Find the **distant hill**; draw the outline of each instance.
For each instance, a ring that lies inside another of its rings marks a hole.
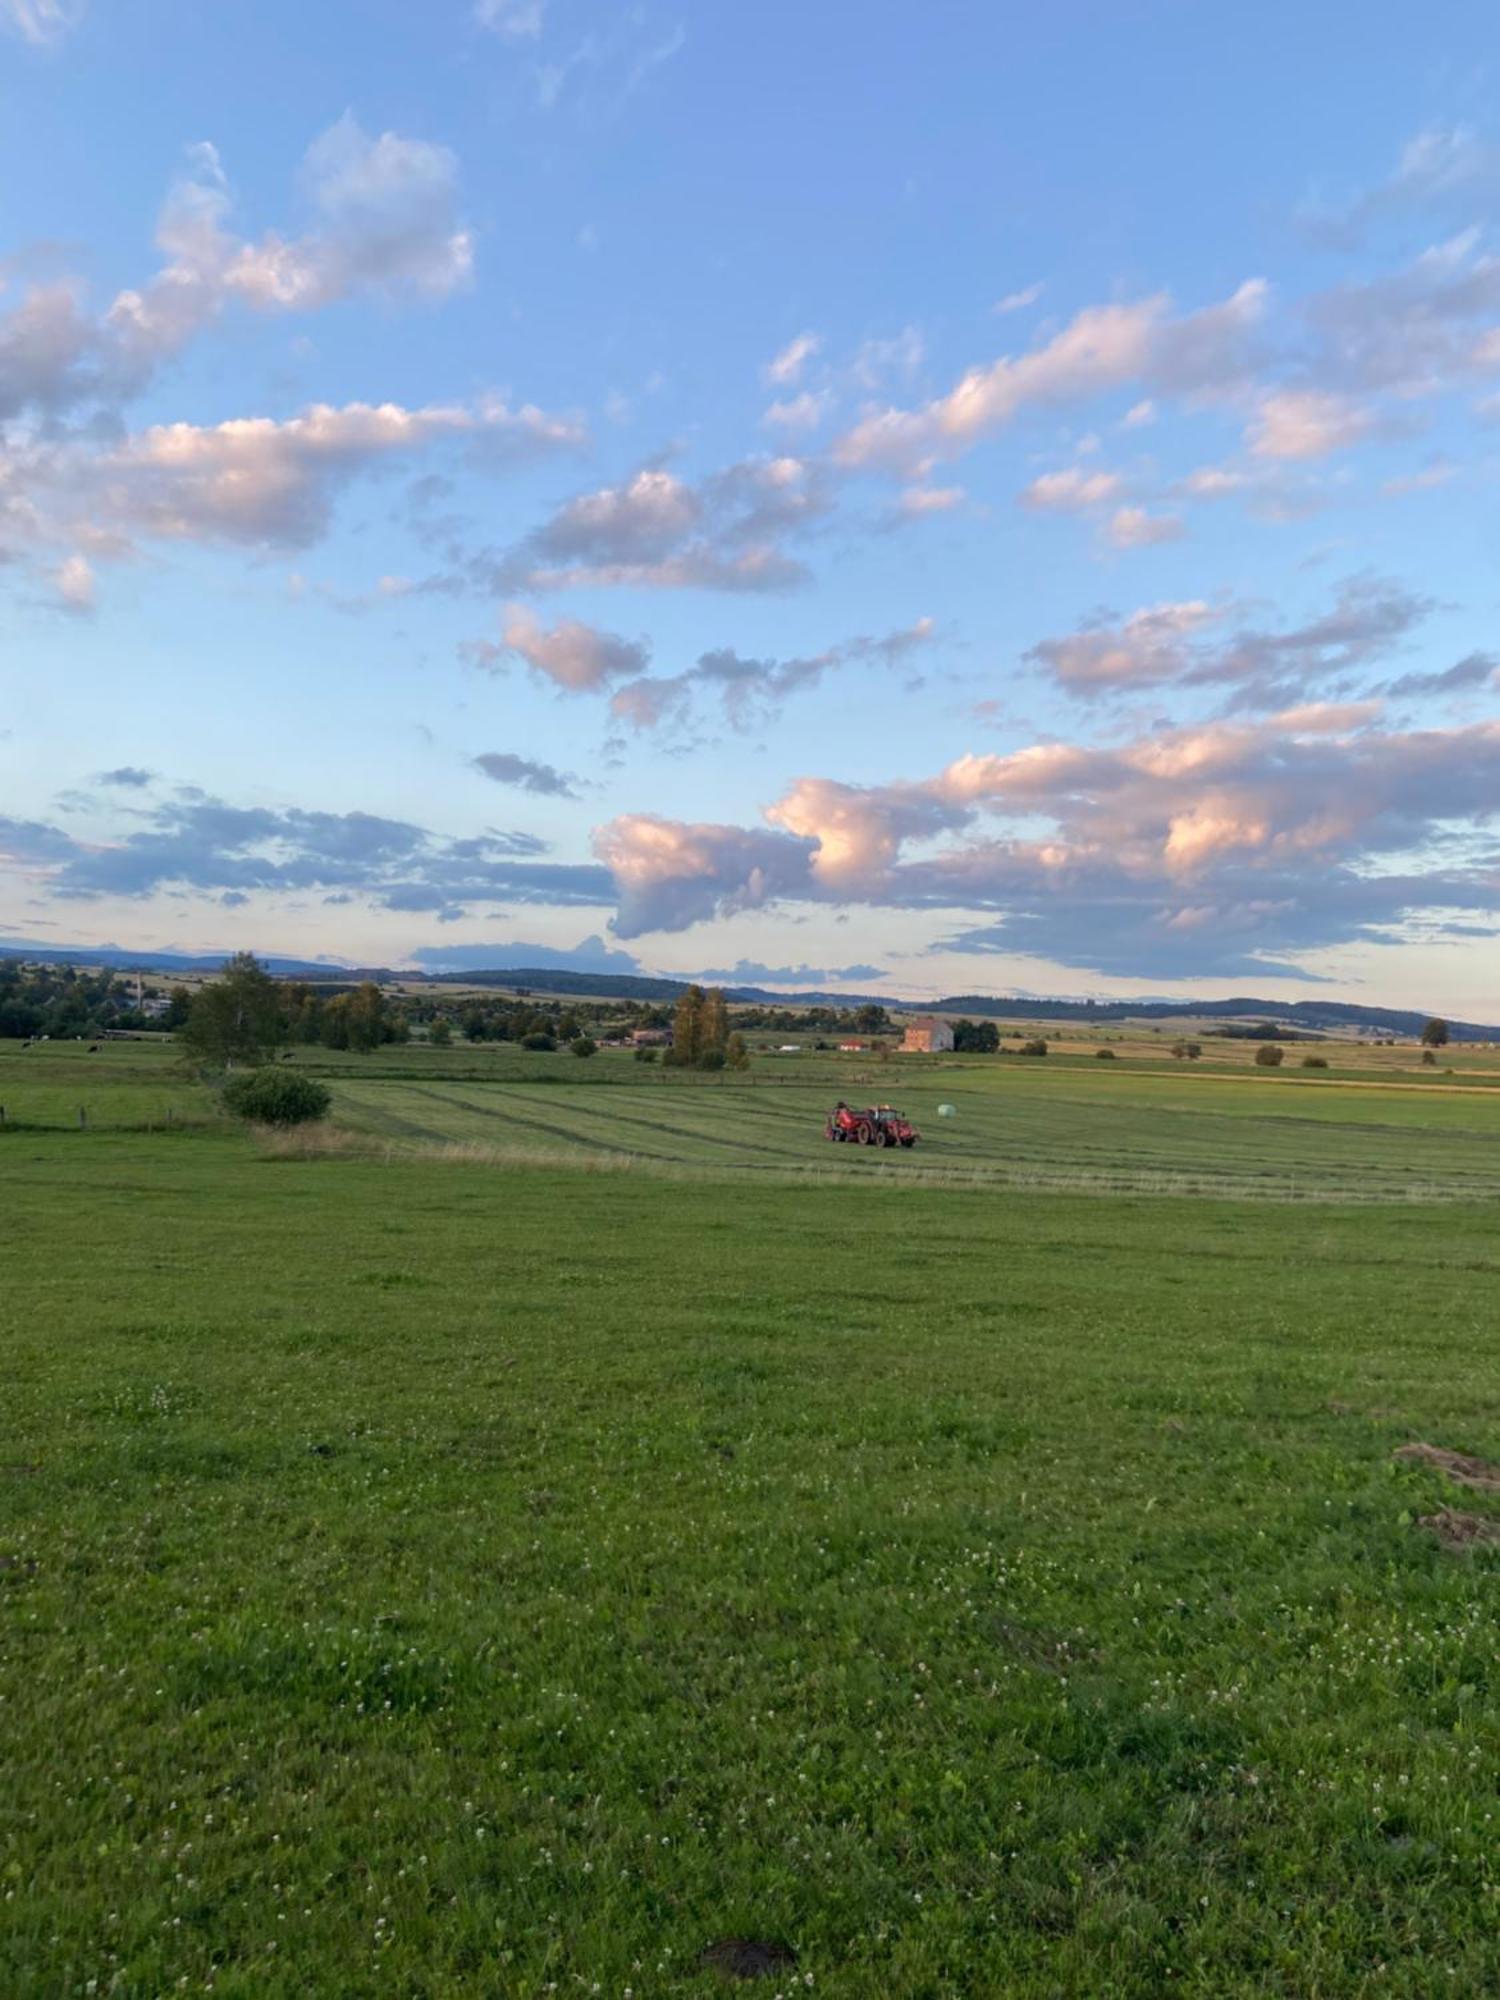
[[[1429,1017],[1427,1013],[1324,1000],[1291,1002],[1248,997],[1217,1000],[1092,1002],[1045,999],[1021,1000],[978,995],[948,997],[933,1004],[930,1011],[1012,1018],[1059,1020],[1073,1022],[1172,1019],[1270,1019],[1313,1031],[1354,1028],[1376,1033],[1416,1036]],[[1500,1027],[1448,1020],[1454,1039],[1483,1040],[1500,1039]]]
[[[740,985],[724,988],[728,1001],[745,1005],[782,1005],[791,1008],[881,1005],[896,1014],[913,1012],[1087,1024],[1133,1020],[1267,1020],[1313,1032],[1351,1029],[1408,1037],[1418,1035],[1428,1015],[1421,1012],[1326,1000],[1282,1001],[1247,996],[1177,1001],[1154,999],[1107,1001],[963,994],[932,1001],[903,1000],[880,994],[802,990],[790,992]],[[362,967],[266,955],[260,961],[277,976],[349,984],[363,979],[435,986],[490,987],[505,991],[671,1004],[690,982],[666,977],[579,972],[555,967],[524,967],[430,973],[385,967]],[[212,974],[224,964],[225,954],[193,955],[125,950],[117,947],[82,948],[14,940],[0,944],[0,958],[146,972]],[[1447,1019],[1455,1041],[1500,1040],[1500,1026]]]
[[[222,968],[229,954],[221,953],[198,956],[107,947],[55,947],[41,942],[0,941],[0,960],[18,960],[34,964],[83,966],[143,972],[212,974]],[[366,978],[384,980],[409,976],[383,968],[357,968],[338,963],[256,954],[261,964],[278,976],[356,982]]]

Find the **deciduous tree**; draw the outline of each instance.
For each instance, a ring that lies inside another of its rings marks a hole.
[[[668,1059],[676,1066],[694,1066],[703,1050],[704,1011],[707,997],[702,988],[695,984],[687,988],[677,1002],[673,1019],[673,1045]]]
[[[190,1055],[205,1064],[224,1069],[235,1063],[259,1064],[288,1037],[280,987],[252,954],[240,953],[228,961],[221,978],[202,987],[194,997],[178,1037]]]

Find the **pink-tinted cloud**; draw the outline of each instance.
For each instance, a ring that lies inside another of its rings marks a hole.
[[[1131,384],[1155,394],[1177,396],[1222,395],[1242,388],[1250,378],[1267,297],[1263,281],[1245,283],[1223,304],[1175,315],[1165,294],[1131,304],[1087,308],[1042,346],[970,369],[947,394],[917,409],[889,408],[871,411],[836,444],[835,456],[846,467],[915,474],[941,459],[956,457],[1030,408],[1064,407]]]
[[[1489,912],[1500,925],[1500,882],[1491,868],[1453,856],[1451,830],[1484,825],[1500,792],[1500,722],[1447,731],[1385,732],[1375,703],[1305,707],[1250,723],[1223,722],[1147,736],[1114,748],[1044,743],[1013,754],[964,757],[929,780],[862,787],[831,778],[803,778],[765,812],[771,832],[630,815],[599,831],[595,850],[618,882],[621,935],[682,928],[709,917],[781,900],[993,911],[1004,919],[1004,949],[1041,949],[1066,962],[1140,972],[1178,962],[1189,940],[1198,969],[1244,968],[1257,946],[1272,959],[1390,932],[1413,912]],[[992,932],[969,949],[998,949]],[[1391,857],[1418,856],[1397,869]]]
[[[90,314],[78,283],[53,281],[32,286],[0,318],[0,419],[29,411],[52,415],[92,404],[113,405],[141,393],[161,367],[234,302],[264,313],[314,312],[358,293],[392,299],[439,299],[468,282],[473,266],[473,236],[457,217],[457,162],[448,149],[389,132],[371,137],[347,114],[312,144],[303,163],[302,190],[310,221],[302,234],[244,239],[229,228],[232,199],[216,149],[199,144],[166,198],[156,232],[164,263],[146,285],[121,291],[99,315]]]

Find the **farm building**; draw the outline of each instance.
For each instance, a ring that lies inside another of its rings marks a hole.
[[[635,1029],[629,1036],[630,1044],[635,1047],[666,1047],[672,1045],[673,1038],[671,1029],[647,1027]]]
[[[954,1038],[951,1026],[939,1017],[916,1017],[905,1025],[902,1047],[904,1052],[934,1053],[952,1051],[954,1047]]]
[[[844,1040],[839,1042],[838,1047],[840,1053],[864,1053],[868,1045],[861,1041]]]

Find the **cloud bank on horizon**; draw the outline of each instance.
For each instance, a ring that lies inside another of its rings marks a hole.
[[[259,948],[429,966],[531,963],[917,991],[1306,985],[1476,1012],[1500,1008],[1500,635],[1493,579],[1500,410],[1500,140],[1469,104],[1500,27],[1476,4],[1422,29],[1449,100],[1409,84],[1411,25],[1360,47],[1276,0],[1251,46],[1234,25],[1151,4],[1132,28],[1102,9],[1085,47],[1047,21],[976,24],[955,2],[898,38],[839,0],[848,71],[828,35],[789,84],[777,53],[799,17],[783,0],[740,21],[496,0],[390,13],[361,50],[286,0],[226,12],[215,33],[147,35],[114,0],[0,0],[0,64],[25,86],[28,120],[0,135],[0,173],[37,191],[25,234],[0,243],[0,617],[12,699],[0,722],[0,933],[192,950],[234,926]],[[1324,78],[1344,109],[1264,150],[1277,110]],[[88,126],[121,152],[86,184],[66,172],[68,133]],[[1272,60],[1280,11],[1307,42],[1295,86]],[[98,116],[110,79],[137,104],[132,131]],[[890,118],[915,90],[934,115],[892,143]],[[276,76],[272,115],[247,128],[241,93]],[[766,104],[777,105],[774,160],[751,137]],[[1402,126],[1357,106],[1409,102]],[[691,191],[660,162],[695,160]],[[1188,63],[1202,97],[1171,97]],[[965,25],[962,75],[943,53]]]

